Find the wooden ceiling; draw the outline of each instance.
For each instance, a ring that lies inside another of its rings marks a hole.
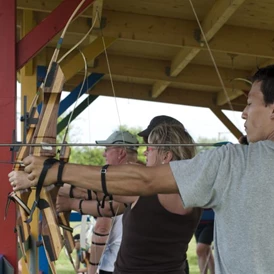
[[[272,63],[274,59],[274,1],[269,0],[115,0],[97,0],[85,12],[72,22],[64,39],[62,54],[68,50],[80,40],[88,31],[92,23],[92,18],[97,17],[94,28],[87,38],[80,46],[87,60],[89,74],[94,72],[104,74],[103,79],[94,87],[90,90],[90,94],[113,96],[113,89],[109,79],[113,79],[116,96],[121,97],[204,107],[210,108],[217,117],[238,137],[240,133],[228,119],[223,114],[222,110],[229,110],[242,111],[246,102],[246,94],[250,86],[244,81],[238,79],[248,79],[258,67],[264,66]],[[26,11],[31,11],[35,24],[39,24],[44,18],[62,2],[61,0],[17,0],[18,31],[23,28],[23,18]],[[71,90],[83,80],[84,70],[84,61],[82,66],[70,66],[71,76],[65,85],[65,90]],[[48,63],[58,38],[57,35],[39,54],[37,58],[38,62]],[[209,51],[196,19],[196,14],[209,45]],[[105,39],[109,68],[102,42],[101,35]],[[101,45],[99,51],[96,43]],[[211,51],[213,60],[210,56]]]

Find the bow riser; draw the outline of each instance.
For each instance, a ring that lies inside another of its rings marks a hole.
[[[64,74],[57,63],[53,62],[46,79],[43,89],[43,104],[42,109],[34,135],[33,143],[38,144],[45,144],[45,146],[39,147],[30,147],[30,153],[36,156],[56,157],[56,148],[49,145],[56,142],[58,110],[59,108],[59,103],[61,94],[65,80]],[[53,273],[56,273],[54,263],[58,258],[63,246],[63,242],[59,226],[58,227],[57,217],[53,201],[56,197],[51,197],[49,189],[42,186],[37,205],[42,214],[42,226],[41,231],[42,239],[46,253],[47,259]]]
[[[47,188],[42,188],[40,196],[39,207],[42,213],[42,220],[45,222],[42,222],[42,235],[44,246],[48,254],[48,258],[52,261],[56,261],[57,260],[59,256],[63,246],[63,242],[60,230],[57,224],[57,218],[53,203],[51,197],[50,193],[45,189]]]
[[[69,254],[73,254],[72,253],[75,247],[75,244],[72,232],[74,232],[67,228],[70,228],[69,220],[70,216],[70,212],[66,212],[68,213],[66,214],[63,212],[58,214],[59,224],[62,224],[60,225],[63,229],[63,232],[64,242],[66,249]]]
[[[26,243],[28,241],[30,234],[30,227],[26,222],[28,215],[22,206],[21,206],[17,203],[16,202],[17,216],[16,227],[16,231],[20,240],[22,243]],[[31,191],[24,191],[26,192],[21,191],[20,194],[17,194],[18,198],[20,198],[25,205],[26,205],[30,195]]]
[[[44,102],[40,116],[42,118],[38,120],[37,130],[34,135],[33,142],[37,144],[45,144],[45,147],[34,147],[30,149],[31,154],[36,156],[55,157],[56,155],[56,147],[51,147],[50,144],[56,142],[57,129],[56,125],[58,116],[59,103],[61,94],[65,80],[64,74],[60,68],[57,63],[53,63],[52,68],[47,78],[44,88],[43,97],[44,95]]]
[[[70,216],[70,212],[61,212],[59,213],[58,214],[58,218],[59,226],[62,227],[64,242],[68,255],[74,269],[75,269],[76,273],[77,271],[72,258],[71,255],[75,247],[75,244],[73,236],[73,230],[70,226],[69,221]],[[67,163],[69,159],[71,151],[70,147],[66,146],[62,146],[60,150],[60,154],[59,159],[64,162]],[[64,141],[64,145],[66,143],[65,139]]]

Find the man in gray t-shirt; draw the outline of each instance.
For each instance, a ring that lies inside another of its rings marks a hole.
[[[274,246],[274,239],[270,237],[274,224],[274,212],[273,208],[274,186],[273,182],[274,174],[273,164],[274,154],[274,142],[270,141],[261,141],[248,146],[238,145],[227,145],[200,155],[191,160],[179,161],[170,163],[171,168],[179,189],[185,207],[200,207],[213,208],[215,212],[214,239],[215,265],[216,273],[273,273],[274,265],[274,261],[269,252],[274,255],[273,251],[268,250]]]
[[[241,273],[272,274],[274,267],[274,238],[270,236],[274,226],[274,170],[273,166],[274,154],[274,64],[258,70],[253,77],[251,89],[248,96],[247,105],[243,112],[242,117],[245,121],[248,145],[228,145],[199,154],[191,160],[183,160],[164,165],[153,167],[135,166],[137,165],[112,166],[102,172],[100,167],[66,164],[61,175],[58,162],[49,170],[43,184],[48,185],[55,183],[57,176],[64,182],[80,187],[87,188],[97,191],[102,191],[106,194],[127,195],[151,195],[157,193],[180,193],[184,207],[198,206],[215,209],[215,226],[214,237],[216,274],[236,274]],[[45,158],[30,156],[24,159],[25,171],[28,175],[17,172],[13,171],[8,176],[14,191],[36,185],[40,176]]]

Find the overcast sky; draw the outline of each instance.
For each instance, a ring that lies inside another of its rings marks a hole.
[[[195,140],[200,136],[209,138],[224,139],[235,143],[238,141],[208,108],[202,108],[171,104],[150,102],[146,101],[108,97],[100,96],[71,123],[72,128],[71,141],[82,143],[93,143],[97,140],[105,140],[112,132],[118,128],[120,124],[135,128],[139,127],[142,129],[146,128],[152,118],[158,115],[166,115],[171,116],[182,122]],[[243,122],[240,112],[230,111],[224,112],[244,134]],[[20,94],[20,85],[18,85],[18,94]],[[63,92],[63,98],[69,93]],[[19,103],[18,110],[19,111]]]
[[[190,107],[186,106],[171,104],[150,102],[130,99],[123,99],[100,96],[91,104],[89,108],[82,112],[72,124],[74,135],[78,135],[75,141],[82,142],[95,142],[95,140],[105,140],[113,131],[117,129],[119,125],[126,125],[129,127],[139,127],[142,129],[146,128],[152,118],[158,115],[166,115],[171,116],[182,122],[195,140],[200,136],[210,138],[224,138],[232,142],[237,142],[236,139],[211,111],[207,108]],[[240,112],[226,111],[225,113],[243,133],[244,131],[243,122]]]

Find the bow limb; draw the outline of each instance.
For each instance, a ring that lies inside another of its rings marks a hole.
[[[73,236],[73,228],[70,227],[69,219],[70,217],[70,212],[59,212],[57,214],[59,226],[62,228],[64,241],[65,248],[66,248],[69,259],[75,271],[76,272],[78,271],[77,270],[71,255],[75,247],[75,244]],[[69,160],[71,150],[69,146],[62,146],[60,151],[60,155],[59,159],[65,163],[67,163]],[[56,196],[57,197],[59,189],[59,188],[55,187],[56,191],[57,191]],[[65,140],[64,143],[66,143]]]
[[[28,200],[31,193],[31,189],[29,188],[21,191],[13,192],[9,193],[6,207],[6,211],[5,215],[7,216],[8,210],[9,205],[11,201],[15,202],[16,210],[16,230],[18,241],[22,256],[24,262],[28,270],[36,268],[35,264],[36,260],[35,258],[36,254],[31,246],[36,242],[31,234],[30,225],[25,221],[29,218],[30,210],[27,205]],[[25,147],[20,147],[17,153],[15,162],[17,163],[13,167],[13,171],[23,171],[23,167],[19,164],[29,153],[29,148],[24,146]],[[33,121],[38,118],[38,113],[33,105],[37,104],[35,98],[30,109],[30,121]],[[30,124],[26,137],[26,142],[30,143],[33,137],[35,129],[35,124]]]
[[[44,97],[42,109],[32,141],[35,144],[45,144],[45,146],[39,147],[30,147],[30,154],[37,156],[44,156],[52,158],[56,156],[56,148],[49,145],[52,143],[56,143],[56,128],[59,104],[61,92],[65,81],[64,75],[59,66],[56,62],[52,62],[48,75],[47,75],[45,84],[43,88],[43,95]],[[40,209],[42,215],[41,234],[47,258],[53,273],[56,273],[53,262],[57,260],[63,246],[63,242],[57,220],[56,214],[50,191],[52,187],[44,188],[42,180],[40,184],[36,189],[36,194],[35,201],[32,208],[31,213],[32,214],[36,206]],[[28,221],[31,222],[31,216]]]

